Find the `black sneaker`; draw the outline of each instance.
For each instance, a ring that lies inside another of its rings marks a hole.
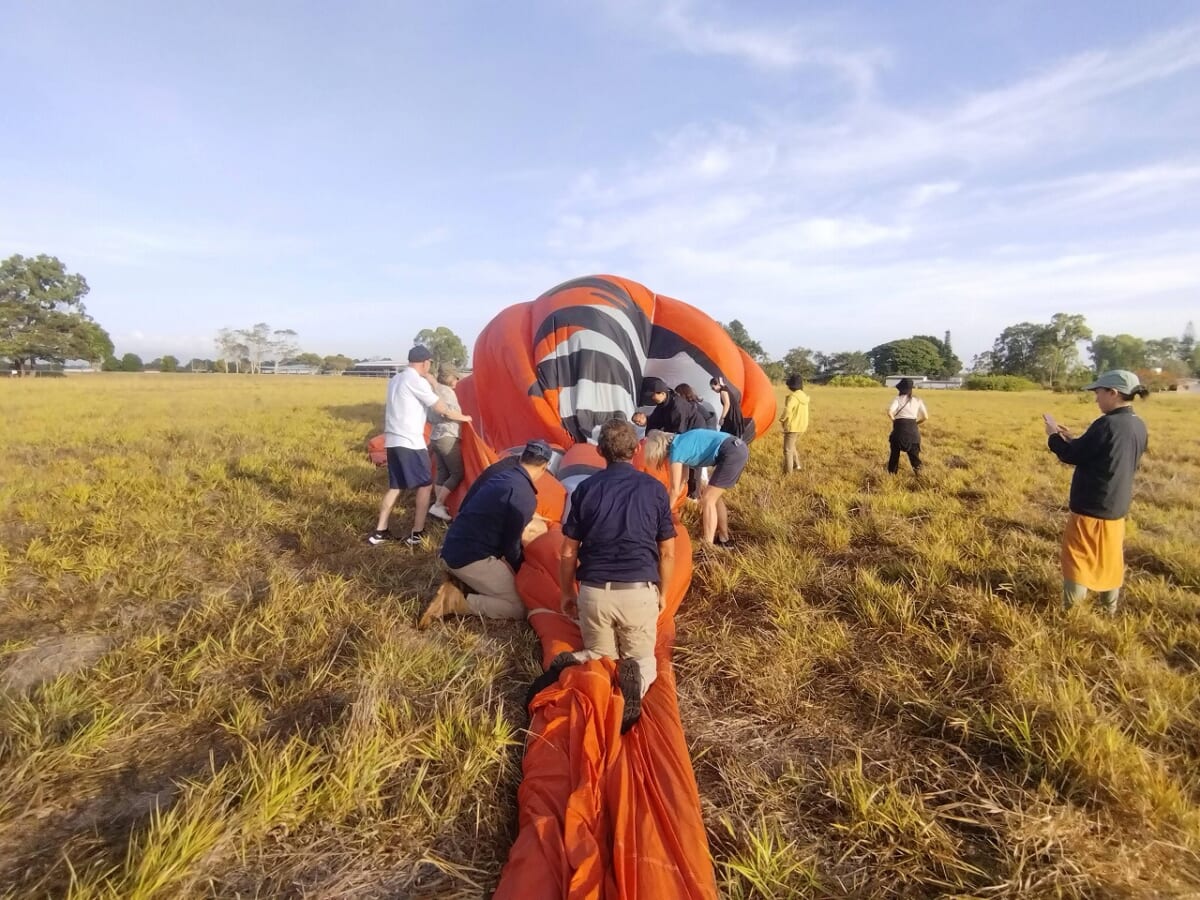
[[[548,669],[531,683],[525,698],[525,705],[527,712],[537,694],[542,690],[556,683],[563,669],[581,663],[570,651],[558,654],[552,661]]]
[[[374,530],[367,538],[367,542],[372,545],[376,545],[391,541],[395,541],[398,539],[387,530],[383,530]]]
[[[549,669],[557,675],[561,670],[582,663],[572,651],[564,651],[556,656],[551,662]]]
[[[619,661],[617,665],[617,678],[619,686],[624,698],[624,708],[620,730],[623,735],[640,719],[641,714],[642,696],[641,688],[642,684],[640,668],[636,660],[627,658]]]
[[[419,532],[415,531],[411,533],[409,537],[404,539],[405,544],[411,547],[415,547],[422,546],[423,542],[423,531]]]

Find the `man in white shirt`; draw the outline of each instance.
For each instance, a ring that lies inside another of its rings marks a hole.
[[[409,366],[390,379],[385,414],[385,435],[389,488],[381,504],[377,526],[367,540],[371,545],[397,539],[388,530],[389,515],[402,490],[416,490],[414,518],[411,534],[403,542],[410,546],[422,544],[424,524],[430,503],[433,482],[430,459],[424,434],[427,408],[453,421],[471,423],[471,417],[451,409],[438,397],[427,379],[432,363],[432,353],[425,347],[417,344],[408,353]]]

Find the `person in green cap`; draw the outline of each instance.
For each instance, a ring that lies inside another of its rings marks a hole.
[[[1132,400],[1149,395],[1135,373],[1125,370],[1107,371],[1084,389],[1093,391],[1102,416],[1094,421],[1082,435],[1074,437],[1048,413],[1043,415],[1049,448],[1062,462],[1075,466],[1069,497],[1070,512],[1061,550],[1064,610],[1086,597],[1088,590],[1097,591],[1102,609],[1113,615],[1124,579],[1123,543],[1126,517],[1132,498],[1133,477],[1149,441],[1145,424],[1133,411]]]

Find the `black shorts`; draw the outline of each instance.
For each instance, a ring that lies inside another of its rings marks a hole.
[[[386,452],[390,489],[413,489],[433,484],[432,467],[428,451],[411,449],[402,447],[387,447]]]
[[[716,455],[715,466],[708,480],[708,485],[712,487],[727,489],[736,485],[748,460],[749,454],[748,445],[738,437],[730,437],[722,443]]]

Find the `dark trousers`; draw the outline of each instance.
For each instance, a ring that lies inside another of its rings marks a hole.
[[[901,453],[906,453],[915,472],[919,471],[922,465],[920,454],[921,445],[919,428],[913,419],[894,420],[892,432],[889,440],[890,450],[887,471],[892,474],[897,473]]]
[[[699,470],[694,467],[689,467],[689,471],[687,483],[688,493],[688,497],[698,500],[700,483],[699,480]]]

